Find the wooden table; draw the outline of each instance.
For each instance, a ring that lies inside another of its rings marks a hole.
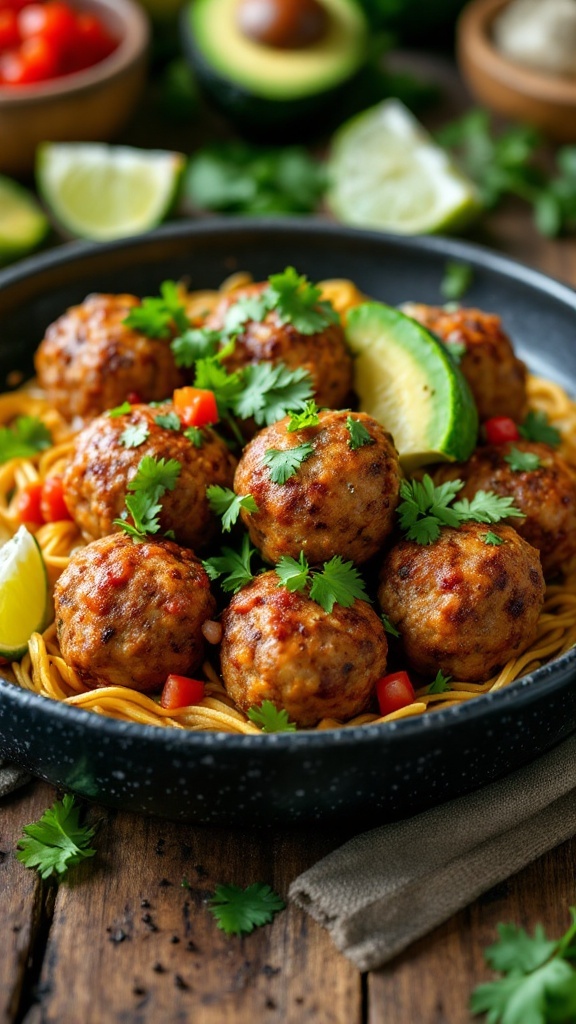
[[[195,1024],[305,1024],[467,1024],[469,992],[489,976],[482,950],[494,940],[497,921],[510,921],[531,928],[541,920],[553,936],[560,935],[568,925],[568,905],[575,902],[576,839],[553,851],[452,918],[383,969],[362,976],[334,947],[327,933],[304,913],[291,905],[270,924],[243,938],[227,938],[217,927],[205,904],[218,881],[243,885],[263,880],[284,896],[293,877],[343,842],[349,835],[317,827],[297,832],[242,833],[163,822],[96,807],[89,810],[88,820],[97,826],[97,858],[71,871],[62,882],[44,882],[16,861],[14,853],[23,825],[38,818],[57,795],[47,784],[35,782],[0,803],[0,915],[2,942],[0,961],[0,1024],[174,1024],[191,1021]],[[511,207],[485,221],[477,240],[512,255],[576,286],[576,240],[545,241],[535,233],[525,209]]]

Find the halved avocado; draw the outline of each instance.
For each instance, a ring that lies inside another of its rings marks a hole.
[[[283,142],[313,125],[319,114],[332,106],[365,64],[368,48],[368,27],[362,8],[353,0],[320,0],[328,15],[326,31],[318,41],[297,49],[282,49],[257,42],[241,32],[237,18],[238,0],[195,0],[184,10],[182,19],[183,43],[201,85],[210,99],[241,129],[255,137],[270,139],[272,134]]]

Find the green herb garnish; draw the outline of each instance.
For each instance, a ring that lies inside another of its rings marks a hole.
[[[366,428],[360,421],[349,415],[346,421],[346,426],[350,434],[349,446],[353,451],[367,445],[373,445],[375,441]]]
[[[47,450],[53,443],[50,432],[43,422],[35,417],[27,416],[22,416],[17,418],[11,427],[0,427],[0,463],[4,463],[13,458],[29,458],[41,451]]]
[[[284,485],[288,479],[295,475],[300,467],[314,452],[313,443],[307,442],[288,449],[267,449],[264,454],[263,461],[270,470],[270,478],[273,483]]]
[[[302,412],[291,412],[289,422],[286,428],[288,432],[295,432],[302,429],[306,429],[318,425],[320,421],[319,416],[319,410],[314,400],[310,400],[305,403]]]
[[[291,592],[307,590],[309,598],[319,604],[327,613],[331,613],[335,604],[350,608],[356,599],[369,601],[363,580],[351,561],[346,562],[338,555],[323,564],[322,570],[310,568],[303,551],[297,560],[289,556],[283,556],[274,570],[280,579],[279,586],[285,586]]]
[[[528,472],[540,468],[541,462],[537,454],[530,452],[525,452],[520,450],[513,446],[508,453],[504,457],[504,461],[508,463],[514,472]]]
[[[220,332],[202,328],[190,328],[172,340],[171,346],[176,366],[190,368],[198,359],[215,356],[220,348],[222,337]]]
[[[132,405],[128,401],[124,401],[122,404],[106,412],[106,415],[111,418],[116,418],[126,414],[130,413],[132,409]]]
[[[279,710],[271,700],[264,700],[261,705],[252,707],[248,710],[247,715],[250,720],[261,728],[263,733],[291,732],[296,731],[296,724],[289,721],[288,713],[285,709]]]
[[[255,578],[251,568],[251,560],[256,551],[250,544],[249,537],[245,533],[240,553],[229,547],[222,547],[220,556],[215,556],[205,560],[202,563],[210,579],[215,580],[220,579],[220,583],[224,591],[236,593]]]
[[[71,794],[65,794],[62,800],[54,803],[51,808],[47,809],[39,820],[24,827],[24,836],[19,840],[16,858],[28,868],[36,868],[44,880],[54,873],[62,875],[72,866],[95,855],[96,850],[89,846],[94,834],[94,829],[79,824],[80,810]]]
[[[520,435],[524,438],[530,441],[544,443],[551,447],[558,447],[561,441],[561,436],[560,431],[549,423],[548,418],[545,412],[541,410],[531,410],[526,417],[524,421],[518,428]]]
[[[136,448],[143,444],[149,436],[149,431],[147,425],[142,423],[138,424],[131,424],[127,426],[120,436],[119,440],[121,444],[128,448]]]
[[[136,330],[152,338],[167,339],[176,329],[181,335],[189,329],[190,323],[179,294],[177,284],[173,281],[164,281],[160,288],[161,297],[146,297],[142,299],[141,305],[134,307],[123,321],[125,325]]]
[[[471,500],[466,499],[454,500],[456,495],[464,485],[461,480],[449,481],[439,486],[435,486],[431,478],[426,474],[421,481],[402,481],[400,488],[401,501],[397,510],[400,520],[400,525],[408,540],[412,540],[420,544],[427,545],[438,539],[442,527],[446,526],[456,528],[463,522],[495,523],[508,517],[524,517],[524,513],[514,507],[512,497],[500,497],[492,492],[478,491]]]
[[[204,437],[201,429],[197,427],[192,426],[183,431],[183,436],[192,443],[194,447],[201,448],[204,441]]]
[[[256,927],[269,923],[277,912],[285,908],[285,903],[269,886],[261,883],[255,883],[243,889],[234,885],[217,885],[213,896],[210,901],[209,908],[216,920],[219,928],[229,935],[249,934]]]
[[[442,671],[439,670],[433,682],[429,686],[427,690],[427,694],[439,694],[450,690],[452,688],[449,684],[452,677],[449,675],[444,675]]]
[[[120,527],[132,536],[135,541],[143,541],[148,534],[155,534],[160,530],[159,514],[163,508],[160,501],[165,492],[174,490],[181,470],[181,464],[176,460],[155,459],[151,456],[145,456],[139,464],[136,474],[128,484],[128,489],[131,493],[125,499],[126,511],[123,517],[113,520],[114,524]],[[128,514],[132,517],[134,526],[126,521]]]
[[[483,536],[483,540],[486,545],[493,546],[499,546],[505,543],[505,540],[497,534],[492,531],[487,531]]]
[[[445,267],[444,274],[440,286],[440,292],[445,301],[454,301],[459,300],[463,297],[470,287],[473,279],[473,269],[469,264],[455,261],[449,261]]]
[[[242,508],[252,513],[258,512],[258,507],[252,495],[248,494],[244,496],[236,495],[233,490],[216,485],[211,485],[206,488],[206,493],[211,510],[222,518],[222,528],[224,532],[229,532],[238,519]]]
[[[400,633],[385,613],[381,613],[381,617],[384,628],[387,633],[397,638],[400,638]]]
[[[179,431],[181,428],[181,421],[178,415],[175,412],[171,411],[165,414],[159,414],[154,417],[154,423],[162,428],[175,431]]]

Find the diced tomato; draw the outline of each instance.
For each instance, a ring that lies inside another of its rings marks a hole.
[[[117,48],[118,41],[96,15],[88,11],[78,11],[64,0],[51,0],[31,2],[27,0],[0,0],[0,80],[2,84],[23,85],[68,74],[96,64],[105,58]]]
[[[184,387],[174,391],[173,400],[176,412],[184,426],[191,426],[200,427],[218,422],[219,416],[215,395],[212,391],[190,387]]]
[[[5,84],[16,85],[24,85],[46,80],[56,76],[58,69],[58,55],[48,41],[39,36],[35,36],[24,40],[19,49],[7,51],[1,56],[1,79]]]
[[[41,509],[41,498],[43,486],[42,482],[38,481],[25,486],[17,496],[15,502],[16,513],[20,522],[41,525],[45,522]]]
[[[174,709],[197,704],[201,702],[205,694],[205,687],[202,681],[175,674],[169,674],[164,685],[160,699],[160,706],[166,709]]]
[[[20,35],[18,27],[18,21],[16,12],[12,10],[0,8],[0,52],[5,50],[14,48],[18,46],[20,42]]]
[[[488,419],[483,425],[487,442],[496,445],[512,441],[518,440],[520,436],[517,425],[511,418],[502,416],[498,416]]]
[[[88,12],[81,12],[76,15],[74,49],[70,56],[70,70],[79,70],[93,65],[109,56],[116,48],[118,43],[96,16]]]
[[[400,671],[382,677],[376,684],[376,692],[381,715],[384,716],[405,707],[414,702],[415,698],[414,688],[406,671]]]
[[[138,392],[134,391],[130,391],[127,395],[126,399],[130,405],[142,404],[143,400],[141,396]]]
[[[17,12],[23,8],[31,0],[0,0],[0,11],[8,10],[12,11]]]
[[[53,522],[72,519],[64,500],[62,478],[56,475],[55,476],[47,477],[42,487],[41,501],[40,505],[43,517],[45,522]]]

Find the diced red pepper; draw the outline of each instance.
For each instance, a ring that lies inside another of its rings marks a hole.
[[[46,478],[42,487],[41,500],[40,505],[43,517],[45,522],[54,522],[64,520],[71,520],[72,518],[64,500],[62,477],[56,475]]]
[[[15,500],[15,507],[18,518],[21,523],[28,523],[37,525],[41,525],[45,522],[41,509],[41,499],[43,486],[42,482],[38,481],[29,484],[24,487],[17,496]]]
[[[520,436],[517,425],[511,418],[502,416],[496,416],[487,420],[483,425],[487,442],[494,445],[503,444],[507,442],[519,440]]]
[[[200,427],[216,423],[219,417],[216,399],[212,391],[189,386],[175,390],[173,396],[175,409],[183,425],[187,427]]]
[[[415,692],[407,672],[401,671],[383,676],[376,684],[376,692],[381,715],[384,716],[401,709],[414,702],[415,698]]]
[[[18,46],[20,42],[20,35],[18,27],[18,21],[16,12],[9,9],[4,10],[0,8],[0,51],[14,48]]]
[[[171,710],[197,704],[203,700],[205,693],[205,687],[202,681],[184,676],[173,674],[169,674],[164,685],[160,699],[160,706]]]

